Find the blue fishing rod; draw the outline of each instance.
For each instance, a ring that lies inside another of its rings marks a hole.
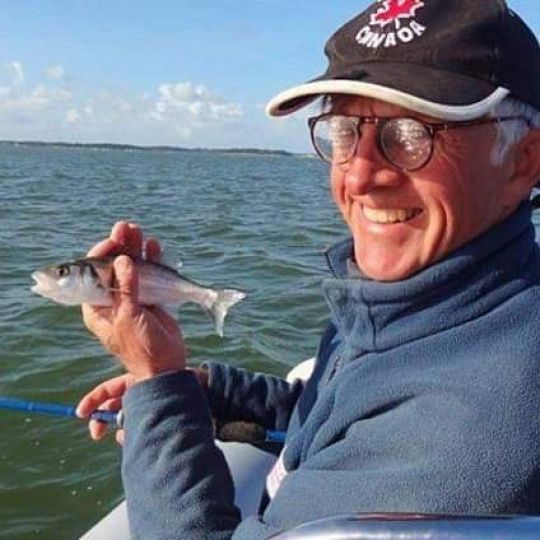
[[[248,442],[269,442],[282,444],[285,440],[285,432],[272,430],[267,430],[261,426],[256,424],[244,422],[231,422],[220,425],[216,430],[217,437],[225,441]],[[50,403],[31,401],[16,398],[0,397],[0,409],[19,411],[62,417],[79,418],[76,414],[76,407]],[[122,428],[122,411],[113,411],[97,409],[90,415],[90,419],[113,425],[118,428]]]
[[[28,412],[54,416],[79,418],[76,414],[76,407],[50,403],[31,401],[16,398],[0,397],[0,409]],[[117,427],[121,427],[121,411],[111,411],[98,409],[93,412],[89,418],[105,423],[114,425]]]

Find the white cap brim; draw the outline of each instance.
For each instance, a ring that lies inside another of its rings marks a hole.
[[[339,79],[332,79],[309,82],[289,89],[278,94],[267,103],[266,112],[269,116],[284,116],[292,113],[302,108],[323,95],[334,94],[344,94],[371,98],[390,103],[418,113],[437,118],[452,121],[456,121],[476,119],[485,115],[507,97],[510,93],[508,89],[501,87],[496,88],[490,95],[480,101],[464,105],[451,105],[434,102],[385,86],[362,81]]]

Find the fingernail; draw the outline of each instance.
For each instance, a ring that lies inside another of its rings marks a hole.
[[[113,229],[117,229],[126,225],[126,222],[122,220],[119,221],[118,221],[113,225]]]
[[[114,263],[116,268],[121,271],[125,271],[129,269],[131,265],[131,261],[129,257],[125,255],[122,255],[116,258]]]

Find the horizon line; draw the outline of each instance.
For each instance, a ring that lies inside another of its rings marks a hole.
[[[95,142],[70,142],[59,140],[55,141],[51,141],[35,139],[25,139],[21,140],[11,139],[0,139],[0,144],[36,146],[86,147],[120,149],[151,150],[161,150],[175,152],[189,152],[206,151],[217,152],[267,154],[285,155],[290,156],[306,155],[310,153],[293,152],[281,149],[270,149],[251,147],[189,147],[169,145],[143,145],[127,143]]]

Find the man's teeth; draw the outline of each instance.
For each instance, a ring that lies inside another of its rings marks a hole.
[[[408,221],[419,214],[422,211],[418,209],[374,209],[363,205],[363,213],[367,220],[379,224],[387,224],[402,223]]]

